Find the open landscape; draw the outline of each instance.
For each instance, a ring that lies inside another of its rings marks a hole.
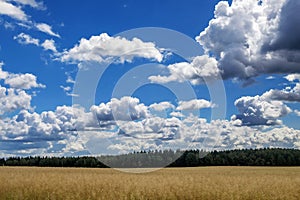
[[[91,200],[96,199],[111,200],[148,200],[172,199],[186,200],[300,200],[300,11],[300,0],[122,0],[97,1],[43,0],[0,0],[0,200]]]
[[[113,169],[62,168],[24,167],[0,167],[0,178],[2,182],[0,186],[0,199],[205,199],[279,199],[289,199],[287,200],[299,199],[300,193],[300,167],[206,167],[184,168],[168,168],[162,169],[149,173],[126,173]]]

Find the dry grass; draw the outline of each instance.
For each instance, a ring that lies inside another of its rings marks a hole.
[[[286,199],[290,200],[295,199],[300,199],[300,168],[241,167],[213,167],[191,168],[180,168],[166,169],[144,174],[132,174],[120,172],[112,169],[49,168],[9,167],[0,167],[0,199],[108,199],[225,199]]]

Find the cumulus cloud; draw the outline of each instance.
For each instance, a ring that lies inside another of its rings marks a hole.
[[[288,74],[290,75],[285,76],[286,79],[291,82],[298,81],[300,81],[300,74]]]
[[[125,96],[120,99],[112,98],[110,102],[106,103],[102,103],[98,106],[95,105],[91,107],[91,112],[95,115],[98,120],[103,121],[117,120],[128,121],[140,119],[147,117],[149,115],[148,108],[144,104],[140,103],[139,99],[127,96]]]
[[[222,79],[231,79],[244,81],[244,86],[254,82],[253,78],[262,74],[271,74],[294,73],[299,72],[300,56],[298,45],[300,39],[297,26],[299,22],[299,16],[298,12],[299,4],[297,1],[287,0],[265,0],[260,3],[256,0],[251,0],[247,1],[241,0],[233,0],[231,5],[226,1],[220,1],[215,7],[214,18],[210,20],[209,25],[206,29],[202,31],[196,39],[204,49],[206,55],[195,57],[191,63],[186,62],[176,63],[168,66],[169,75],[164,76],[160,75],[148,77],[152,82],[163,83],[174,81],[182,82],[187,80],[194,84],[201,84],[206,81],[219,78],[218,73]]]
[[[278,118],[283,117],[292,112],[291,108],[286,105],[286,103],[296,102],[300,102],[300,84],[299,82],[300,78],[299,74],[290,74],[284,77],[291,83],[283,89],[271,89],[267,91],[261,95],[253,96],[255,97],[245,96],[240,98],[235,101],[235,106],[239,109],[240,114],[232,117],[233,120],[241,120],[244,125],[273,125],[282,123]],[[297,110],[293,111],[297,114]]]
[[[186,62],[182,62],[169,65],[167,67],[169,74],[168,76],[163,76],[159,75],[155,76],[150,76],[149,78],[152,82],[159,83],[165,83],[169,82],[176,81],[180,82],[189,81],[193,84],[198,84],[207,82],[213,80],[217,79],[220,75],[221,71],[218,67],[217,65],[218,63],[215,58],[212,58],[206,55],[202,55],[204,56],[199,56],[195,57],[191,63]]]
[[[152,120],[156,122],[158,121],[162,123],[157,123],[153,126],[155,130],[160,130],[160,131],[148,132],[150,130],[154,131],[146,125],[145,122],[134,122],[124,125],[124,132],[128,131],[128,135],[125,135],[112,143],[108,148],[111,149],[116,150],[120,153],[125,153],[142,150],[165,149],[188,149],[199,148],[207,150],[215,150],[251,148],[264,148],[268,147],[285,148],[299,148],[299,135],[300,131],[285,126],[281,126],[274,128],[265,127],[259,128],[251,126],[236,126],[234,121],[220,120],[214,120],[209,123],[204,119],[193,117],[193,119],[189,119],[187,124],[185,120],[173,121],[169,119]],[[161,131],[161,128],[165,126],[166,121],[171,121],[166,130]],[[164,135],[166,139],[162,139]]]
[[[7,88],[3,87],[0,85],[0,115],[22,109],[30,109],[31,107],[31,96],[24,91],[11,88]]]
[[[87,152],[92,148],[101,154],[101,149],[106,152],[125,153],[142,150],[167,149],[184,149],[199,148],[209,150],[220,150],[224,149],[247,148],[278,147],[289,148],[299,148],[300,131],[281,125],[274,128],[263,126],[242,126],[241,121],[233,118],[231,121],[225,120],[213,120],[209,122],[205,119],[190,115],[181,119],[174,117],[163,118],[150,115],[145,116],[150,106],[146,106],[140,103],[138,99],[130,97],[122,99],[113,99],[108,103],[97,106],[92,106],[89,112],[79,107],[59,106],[53,111],[46,111],[39,113],[23,110],[18,114],[5,120],[0,120],[0,142],[6,145],[1,145],[0,149],[19,155],[21,151],[33,154],[46,154],[50,152],[54,154],[65,155],[69,152]],[[266,110],[265,117],[272,119],[280,115],[280,112],[271,112],[273,108],[269,108],[267,104],[264,108]],[[118,124],[112,116],[112,112],[124,112],[123,117],[118,119]],[[131,111],[134,113],[145,113],[143,114],[134,114],[135,117],[130,116]],[[128,120],[129,116],[136,120]],[[13,149],[17,143],[18,149]],[[249,100],[252,105],[257,105]],[[80,137],[77,136],[78,132],[80,132]],[[105,142],[109,139],[109,143]]]
[[[40,88],[45,88],[45,85],[38,83],[37,82],[37,78],[36,76],[32,74],[27,73],[25,74],[9,74],[6,78],[4,82],[8,85],[13,88],[22,89]]]
[[[27,73],[25,74],[16,74],[8,72],[3,70],[2,67],[4,65],[1,61],[0,65],[0,115],[4,115],[8,113],[14,112],[23,109],[31,109],[31,102],[32,96],[25,91],[31,89],[36,88],[44,88],[45,86],[44,85],[37,82],[37,77],[32,74]],[[4,84],[1,83],[3,81]]]
[[[78,63],[87,61],[92,61],[101,63],[106,62],[115,61],[121,63],[130,62],[136,57],[151,59],[155,60],[159,62],[162,61],[163,56],[158,48],[156,48],[155,44],[150,42],[144,42],[136,37],[131,40],[118,36],[116,37],[112,37],[105,33],[103,33],[98,36],[93,36],[88,39],[82,38],[78,44],[72,48],[64,52],[61,57],[61,62],[74,62]]]
[[[272,125],[281,124],[281,121],[277,119],[284,116],[285,116],[290,113],[291,113],[292,110],[286,105],[281,101],[273,100],[268,99],[263,96],[257,96],[259,95],[252,97],[248,96],[242,97],[238,99],[235,101],[235,105],[241,114],[238,115],[232,118],[235,119],[233,120],[238,119],[242,121],[244,125]]]
[[[205,108],[211,108],[215,105],[213,103],[208,101],[204,99],[192,99],[194,100],[186,101],[181,101],[178,103],[178,107],[175,109],[180,110],[197,110]]]
[[[299,23],[300,19],[299,8],[300,10],[300,4],[298,1],[292,0],[286,0],[285,3],[282,8],[280,14],[280,21],[279,21],[277,37],[275,39],[264,45],[264,50],[269,51],[279,51],[277,50],[291,51],[300,50],[300,28],[296,25]],[[297,61],[299,62],[299,58]]]

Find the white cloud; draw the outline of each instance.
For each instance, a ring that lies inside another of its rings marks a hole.
[[[220,71],[217,65],[219,63],[213,58],[210,57],[206,55],[202,55],[204,56],[199,56],[195,57],[191,63],[185,62],[177,63],[167,66],[167,68],[170,74],[167,76],[160,76],[162,75],[154,76],[150,76],[149,78],[152,82],[159,83],[165,83],[175,81],[181,82],[188,81],[195,85],[198,84],[203,83],[217,79],[221,74],[221,69]]]
[[[29,109],[32,107],[30,106],[31,100],[31,96],[24,91],[11,88],[7,88],[3,87],[0,85],[0,115],[22,109]]]
[[[168,109],[174,109],[175,107],[174,105],[169,102],[162,102],[158,103],[155,103],[150,105],[149,108],[154,110],[157,111],[164,111]]]
[[[9,74],[7,78],[6,78],[4,82],[8,85],[13,88],[22,89],[40,88],[45,88],[45,85],[38,83],[37,84],[37,79],[35,75],[27,73],[25,74]]]
[[[128,40],[119,36],[115,37],[112,37],[105,33],[103,33],[98,36],[93,36],[89,39],[82,38],[79,43],[79,44],[68,50],[64,52],[61,58],[61,62],[74,62],[78,63],[87,61],[93,61],[101,63],[113,61],[122,63],[126,62],[130,62],[136,57],[138,57],[157,60],[158,62],[162,61],[163,56],[158,48],[156,48],[155,44],[150,42],[144,42],[137,38],[133,38],[132,40]]]
[[[174,111],[170,113],[170,116],[175,117],[182,118],[186,116],[184,115],[180,112],[174,112]]]
[[[57,50],[55,45],[55,41],[52,39],[46,39],[41,45],[39,39],[34,38],[29,35],[24,33],[20,33],[19,35],[15,36],[14,35],[14,40],[17,40],[19,44],[24,44],[28,45],[29,44],[33,44],[40,47],[43,47],[44,50],[50,50],[54,52],[55,53],[57,53]]]
[[[50,50],[54,52],[58,52],[57,51],[55,44],[55,41],[52,39],[48,40],[47,38],[41,45],[45,50]]]
[[[31,37],[31,36],[24,33],[20,33],[19,35],[15,36],[14,35],[14,40],[16,40],[21,44],[33,44],[37,46],[39,46],[39,40]]]
[[[8,2],[4,0],[0,0],[0,15],[4,15],[8,16],[17,20],[23,21],[27,21],[28,19],[28,17],[21,8],[16,6],[11,3]]]
[[[72,88],[69,86],[60,86],[60,88],[62,88],[67,96],[78,97],[79,95],[72,92]]]
[[[42,2],[37,2],[34,0],[8,0],[12,2],[16,2],[23,5],[28,5],[34,8],[43,9],[44,7]]]
[[[9,76],[9,72],[5,71],[3,71],[2,66],[5,64],[2,62],[0,62],[0,80],[4,80],[5,79]]]
[[[294,113],[298,116],[300,116],[300,111],[298,110],[294,110]]]
[[[49,25],[45,23],[39,23],[35,24],[35,26],[38,30],[47,34],[53,36],[60,38],[60,35],[56,33],[55,34],[52,30],[52,27]]]
[[[145,118],[141,117],[136,121],[129,120],[125,117],[116,124],[111,117],[103,117],[105,115],[110,115],[112,108],[119,112],[128,112],[134,107],[136,113],[147,109],[136,99],[128,96],[124,99],[115,99],[101,106],[93,106],[88,113],[82,108],[63,106],[57,107],[55,111],[46,111],[39,114],[34,112],[32,113],[24,110],[9,119],[4,120],[0,119],[0,126],[1,142],[5,144],[0,147],[1,150],[5,149],[10,153],[19,155],[20,151],[45,155],[50,152],[54,155],[65,155],[71,152],[88,152],[89,148],[96,148],[99,153],[104,144],[104,152],[115,152],[124,153],[143,150],[174,149],[190,149],[199,148],[209,150],[220,150],[225,149],[248,148],[279,147],[286,148],[300,148],[299,143],[300,131],[284,126],[278,126],[274,128],[263,126],[258,127],[254,126],[242,126],[241,121],[234,118],[230,121],[224,120],[213,120],[209,123],[204,119],[193,116],[186,117],[182,120],[174,117],[168,118],[162,118],[149,115]],[[103,128],[98,120],[113,120],[105,122]],[[275,117],[279,114],[272,113],[271,118]],[[108,143],[102,143],[107,140],[111,141]],[[80,137],[76,134],[80,130]],[[103,119],[98,119],[101,115]],[[30,146],[26,145],[30,141]]]
[[[215,105],[214,104],[206,100],[202,99],[192,99],[194,100],[186,101],[180,101],[177,108],[175,109],[180,110],[197,110],[205,108],[211,108]]]
[[[300,81],[300,74],[290,74],[284,77],[286,78],[286,79],[291,82],[298,81],[296,80]]]
[[[112,98],[110,102],[106,103],[102,103],[98,106],[95,105],[91,107],[91,112],[95,115],[98,120],[103,121],[117,120],[128,121],[145,118],[149,115],[147,106],[143,105],[145,104],[140,103],[139,99],[127,96],[125,96],[120,99]]]
[[[31,109],[31,102],[32,96],[28,94],[25,90],[31,89],[34,88],[42,88],[46,87],[43,84],[37,83],[37,78],[33,75],[28,73],[24,74],[16,74],[8,72],[3,70],[2,67],[4,65],[2,61],[0,64],[0,81],[4,81],[4,84],[9,86],[10,87],[5,86],[0,83],[0,115],[1,115],[12,112],[22,109]]]
[[[272,80],[276,78],[273,76],[269,76],[265,78],[268,80]]]
[[[61,88],[66,92],[68,92],[72,90],[73,89],[69,86],[60,86],[60,88]]]

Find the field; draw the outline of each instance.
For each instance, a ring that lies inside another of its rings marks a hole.
[[[0,167],[0,199],[226,199],[286,199],[290,200],[295,199],[300,199],[300,168],[294,167],[218,167],[184,168],[169,168],[147,173],[134,174],[121,172],[111,169],[62,168],[11,167]]]

